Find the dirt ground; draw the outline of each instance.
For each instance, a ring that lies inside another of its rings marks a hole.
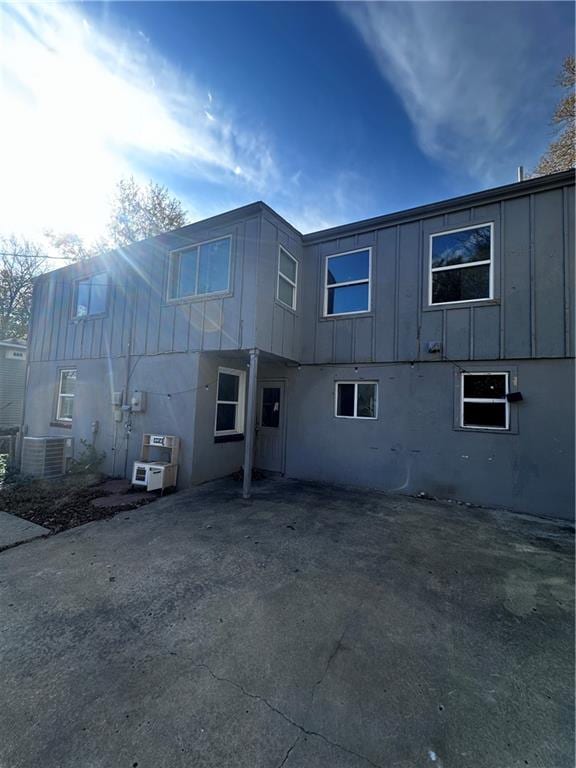
[[[0,489],[0,511],[4,511],[42,526],[56,533],[90,522],[111,517],[120,512],[135,508],[156,499],[155,494],[150,494],[149,499],[142,499],[140,494],[125,493],[126,503],[109,508],[93,506],[90,502],[94,499],[113,494],[114,490],[108,487],[105,479],[97,475],[73,475],[52,480],[22,479],[3,485]]]

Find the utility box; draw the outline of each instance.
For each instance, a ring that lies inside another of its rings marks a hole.
[[[146,392],[139,390],[135,390],[132,395],[131,402],[131,410],[136,413],[140,412],[144,412],[146,409]]]
[[[134,462],[131,483],[135,486],[146,487],[147,491],[160,490],[176,486],[177,480],[179,445],[179,438],[171,435],[143,434],[141,457],[139,461]]]

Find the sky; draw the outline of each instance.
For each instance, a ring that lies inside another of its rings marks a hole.
[[[0,4],[0,236],[12,233],[39,240],[45,231],[76,232],[89,241],[103,233],[115,182],[123,175],[162,183],[183,201],[192,222],[262,198],[304,233],[516,181],[517,165],[532,169],[553,136],[550,119],[561,92],[554,85],[564,57],[574,50],[574,5],[569,2],[461,2],[410,3],[146,2]]]

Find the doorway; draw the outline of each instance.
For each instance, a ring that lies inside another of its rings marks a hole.
[[[256,428],[255,467],[262,470],[283,473],[285,456],[285,426],[286,422],[285,383],[281,380],[264,380],[259,383]]]

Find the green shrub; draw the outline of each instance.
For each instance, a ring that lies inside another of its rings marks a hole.
[[[98,452],[94,445],[85,440],[81,440],[82,450],[77,458],[72,459],[70,462],[68,472],[75,475],[93,473],[98,473],[101,466],[106,456],[106,452]]]

